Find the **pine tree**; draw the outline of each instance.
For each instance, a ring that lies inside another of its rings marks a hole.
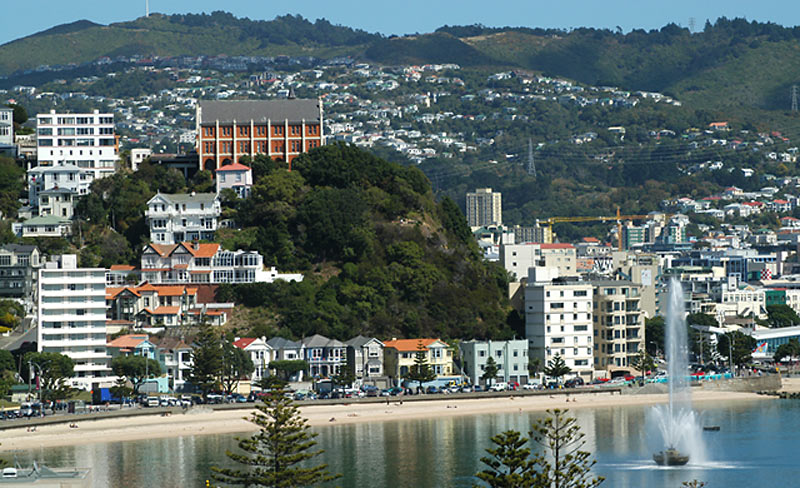
[[[411,367],[405,378],[410,381],[416,381],[418,384],[418,389],[421,388],[422,384],[436,379],[436,375],[428,362],[427,356],[428,354],[428,350],[421,340],[419,341],[413,365]]]
[[[487,360],[484,368],[484,372],[481,377],[485,382],[486,387],[491,386],[497,376],[499,369],[493,357],[490,355]]]
[[[212,467],[214,480],[230,485],[250,487],[282,488],[311,486],[318,483],[334,480],[341,476],[330,474],[326,464],[310,466],[305,462],[323,453],[322,449],[312,452],[308,451],[317,444],[314,438],[317,434],[308,432],[308,425],[291,399],[284,395],[285,391],[274,391],[270,396],[266,397],[249,420],[260,427],[260,431],[251,437],[239,439],[239,447],[244,453],[225,452],[229,458],[248,467],[244,470],[228,468]]]
[[[485,464],[488,468],[476,474],[476,477],[483,481],[493,488],[521,488],[539,486],[546,486],[546,481],[538,470],[543,460],[538,453],[532,460],[530,447],[525,447],[529,440],[516,431],[511,430],[492,436],[491,441],[496,446],[485,450],[491,456],[481,458],[481,462]]]
[[[556,355],[552,360],[548,361],[547,365],[543,371],[546,376],[554,378],[558,381],[560,377],[565,375],[571,373],[571,369],[567,366],[563,358],[560,357],[560,355]]]
[[[210,324],[203,324],[197,337],[193,344],[194,347],[191,354],[192,358],[192,366],[188,378],[189,382],[201,391],[204,397],[218,386],[223,366],[222,360],[223,356],[223,352],[221,338],[218,332]]]
[[[548,417],[537,421],[529,435],[539,444],[548,451],[548,459],[540,458],[541,473],[549,481],[544,486],[551,488],[595,488],[603,482],[603,477],[591,478],[591,469],[596,462],[591,457],[591,453],[581,450],[585,443],[585,434],[581,432],[575,417],[567,417],[568,410],[547,410]]]

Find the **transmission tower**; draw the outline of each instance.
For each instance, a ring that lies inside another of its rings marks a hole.
[[[797,112],[798,110],[798,86],[793,84],[791,92],[792,100],[791,111],[793,112]]]
[[[528,168],[527,170],[529,175],[531,175],[536,179],[536,174],[535,159],[533,151],[532,141],[529,137],[528,146]]]
[[[694,33],[695,31],[696,24],[696,20],[694,17],[690,17],[688,21],[688,26],[690,33]]]
[[[149,0],[145,0],[146,14],[146,15],[144,16],[149,17]]]

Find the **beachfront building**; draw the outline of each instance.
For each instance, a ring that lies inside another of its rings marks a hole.
[[[157,356],[156,345],[151,342],[147,334],[125,334],[112,340],[107,343],[107,349],[111,358],[123,356],[137,356],[146,358],[156,360]]]
[[[184,337],[166,336],[159,338],[154,336],[153,341],[157,349],[157,359],[161,365],[163,370],[167,376],[168,382],[168,386],[172,391],[179,392],[191,389],[187,382],[191,370],[193,366],[192,353],[192,349],[191,345],[186,343]]]
[[[303,338],[301,342],[303,346],[305,355],[305,359],[309,366],[309,375],[314,378],[328,378],[333,376],[339,374],[342,369],[346,368],[346,345],[338,340],[330,339],[318,334],[309,337]]]
[[[631,362],[645,346],[644,313],[640,307],[641,286],[627,280],[594,280],[590,282],[593,287],[593,316],[594,362],[595,370],[606,370],[612,372],[621,369],[630,371]]]
[[[213,240],[216,232],[221,211],[221,205],[217,193],[197,193],[193,192],[189,194],[166,194],[158,193],[147,202],[147,209],[145,213],[150,231],[150,241],[157,244],[174,244],[184,241]]]
[[[233,345],[245,351],[250,357],[255,367],[250,379],[252,385],[270,375],[269,374],[268,364],[273,360],[273,349],[267,342],[265,337],[259,338],[235,338]]]
[[[267,341],[267,345],[272,348],[273,360],[280,361],[293,361],[305,359],[305,345],[301,342],[293,341],[280,337],[273,337]],[[290,378],[291,382],[303,381],[306,372],[299,371]]]
[[[364,380],[376,379],[384,376],[384,344],[376,338],[366,337],[360,335],[345,342],[347,349],[346,356],[348,369],[357,379]]]
[[[594,365],[592,304],[593,288],[590,283],[560,278],[556,268],[536,267],[530,269],[527,283],[525,287],[525,305],[526,337],[529,342],[529,360],[538,359],[541,365],[545,366],[557,356],[561,357],[572,371],[586,380],[592,379]]]
[[[473,228],[479,227],[498,226],[502,225],[502,194],[499,192],[493,192],[491,188],[480,188],[472,192],[468,192],[466,196],[466,214],[468,225]]]
[[[473,385],[486,385],[487,383],[483,378],[487,361],[491,356],[498,368],[497,376],[491,379],[491,384],[498,382],[515,383],[522,385],[529,383],[528,362],[528,340],[520,340],[496,341],[462,341],[459,345],[459,351],[461,359],[463,372]]]
[[[37,348],[38,352],[54,352],[68,355],[75,363],[74,376],[70,382],[74,388],[90,389],[93,382],[112,383],[106,340],[105,268],[77,268],[77,255],[60,255],[47,262],[39,269],[38,286],[38,325]]]
[[[148,244],[143,251],[141,261],[142,278],[152,284],[208,284],[231,283],[271,283],[277,280],[292,281],[302,281],[303,274],[279,273],[274,267],[264,268],[263,258],[257,251],[228,251],[223,249],[220,244],[213,243],[182,242],[175,244]]]
[[[420,339],[394,339],[384,342],[384,366],[385,374],[392,379],[399,382],[408,374],[413,365],[418,351],[424,351],[427,362],[437,377],[451,377],[454,372],[452,351],[448,344],[438,339],[424,338]]]
[[[324,145],[323,125],[323,106],[321,100],[288,98],[272,100],[203,100],[198,102],[196,113],[197,134],[196,143],[201,169],[215,172],[228,164],[240,163],[243,157],[254,158],[258,153],[289,163],[302,153]]]
[[[101,113],[97,110],[91,113],[80,113],[74,114],[51,112],[37,115],[37,143],[38,165],[54,167],[65,165],[75,166],[89,172],[92,180],[112,175],[116,170],[119,149],[114,127],[114,115],[110,113]]]

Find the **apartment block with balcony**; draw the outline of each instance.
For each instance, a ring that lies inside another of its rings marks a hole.
[[[590,282],[593,287],[593,306],[594,364],[596,370],[604,370],[611,372],[622,369],[630,371],[631,360],[645,347],[644,313],[641,307],[642,286],[626,280],[598,280]]]
[[[538,359],[543,367],[557,356],[561,357],[572,371],[586,380],[590,380],[593,375],[594,361],[593,342],[592,295],[593,288],[590,283],[559,277],[557,268],[537,267],[530,269],[525,291],[525,303],[526,337],[529,343],[529,360]]]
[[[466,194],[466,215],[469,226],[473,228],[483,226],[502,225],[502,194],[499,192],[493,192],[491,188],[480,188]]]
[[[54,352],[64,354],[72,358],[75,364],[75,375],[70,382],[74,388],[90,389],[93,383],[110,384],[114,382],[110,369],[110,358],[107,352],[106,335],[105,268],[77,268],[77,255],[60,255],[47,262],[39,271],[38,284],[38,334],[37,343],[39,352]]]
[[[526,244],[505,244],[500,247],[500,263],[508,272],[515,276],[516,282],[527,277],[529,268],[534,267],[557,267],[560,277],[571,276],[577,276],[577,250],[572,244],[564,243],[528,243]]]
[[[116,170],[119,149],[114,127],[114,116],[110,113],[101,113],[97,110],[91,113],[57,113],[53,109],[50,113],[37,115],[37,149],[39,166],[48,166],[73,165],[91,173],[93,180],[112,175]]]
[[[148,201],[145,213],[150,231],[150,241],[157,244],[175,244],[184,241],[207,240],[213,240],[216,232],[221,211],[221,207],[218,195],[214,193],[195,193],[189,194],[166,194],[158,193]]]

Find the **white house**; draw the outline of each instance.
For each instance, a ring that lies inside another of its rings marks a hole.
[[[236,338],[232,344],[248,353],[254,365],[254,370],[251,376],[250,380],[254,383],[270,375],[269,374],[268,364],[273,360],[272,347],[267,344],[265,336],[260,338]]]
[[[70,192],[69,202],[63,202],[69,206],[70,217],[73,197],[87,194],[91,183],[94,179],[94,175],[90,171],[71,164],[60,164],[53,166],[37,166],[27,171],[29,205],[33,208],[36,215],[43,215],[40,208],[43,204],[47,208],[50,202],[41,193],[53,190],[60,190],[61,194],[66,191]],[[39,200],[44,197],[44,202]]]
[[[204,240],[213,240],[218,224],[221,208],[218,195],[214,193],[193,193],[189,194],[166,194],[158,193],[148,201],[145,213],[150,230],[150,241],[159,244],[175,244],[183,241]]]
[[[224,189],[231,189],[241,198],[248,198],[253,184],[252,177],[252,169],[240,163],[233,163],[219,168],[216,173],[216,189],[218,194]]]

